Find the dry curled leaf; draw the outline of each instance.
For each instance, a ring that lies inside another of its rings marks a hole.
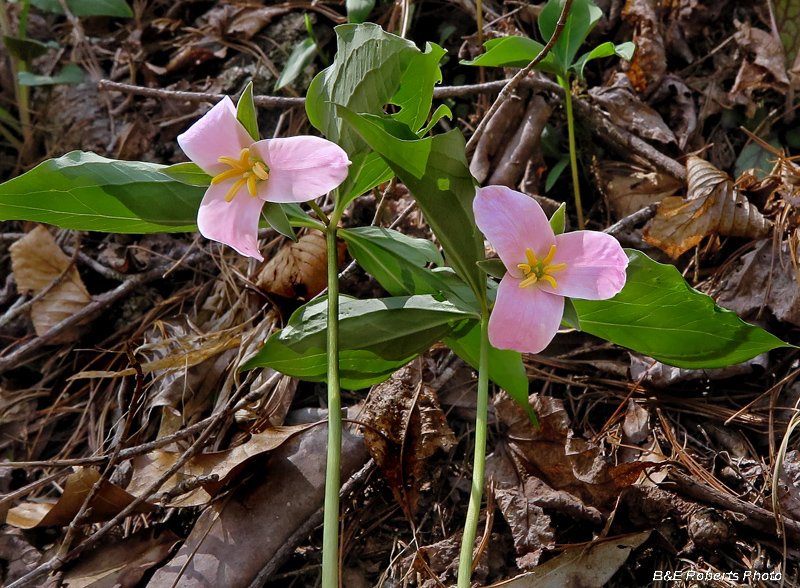
[[[9,510],[5,523],[24,529],[52,526],[63,526],[69,524],[77,514],[93,486],[100,478],[100,473],[89,468],[81,468],[68,476],[63,494],[55,503],[35,502],[24,502]],[[104,480],[89,505],[91,511],[88,517],[82,522],[87,524],[104,521],[112,518],[134,501],[134,497],[118,486]],[[154,512],[156,507],[146,502],[137,507],[133,512],[138,513]]]
[[[683,187],[683,182],[663,173],[655,171],[650,171],[622,162],[603,161],[593,166],[592,170],[598,180],[599,187],[606,199],[615,218],[620,219],[628,216],[643,208],[661,201],[665,198],[674,195],[676,191]]]
[[[235,476],[245,468],[251,459],[278,448],[290,439],[313,425],[300,425],[275,427],[253,435],[243,444],[228,450],[199,454],[188,460],[179,471],[162,486],[163,496],[172,506],[198,506],[206,503]],[[145,492],[147,488],[177,462],[181,456],[181,452],[157,450],[134,458],[132,481],[125,490],[136,497]]]
[[[457,443],[438,402],[434,390],[422,382],[418,368],[409,365],[395,373],[389,380],[373,388],[366,403],[364,421],[370,426],[364,427],[364,437],[368,450],[382,472],[397,500],[409,518],[414,514],[425,471],[425,463],[439,448],[448,450]]]
[[[667,68],[665,43],[662,29],[661,20],[657,14],[659,3],[655,0],[628,0],[621,15],[634,29],[632,41],[636,44],[636,50],[631,61],[622,64],[636,91],[648,93],[659,86]]]
[[[663,199],[656,216],[644,230],[644,240],[660,248],[674,259],[698,244],[707,235],[717,235],[756,238],[765,236],[772,225],[737,189],[728,175],[698,157],[692,156],[687,160],[687,176],[688,186],[686,198],[668,197]]]
[[[327,246],[325,238],[321,233],[314,231],[303,236],[295,243],[291,243],[284,247],[267,263],[258,276],[257,285],[266,291],[284,297],[305,300],[312,298],[327,286]],[[344,253],[343,243],[339,243],[339,262],[341,263]]]
[[[138,584],[147,570],[164,560],[169,554],[175,544],[181,539],[170,530],[158,534],[152,527],[122,539],[101,543],[98,547],[67,567],[63,576],[63,584],[65,588],[132,588]]]
[[[31,305],[31,316],[37,335],[41,336],[54,326],[82,309],[92,301],[91,297],[83,283],[75,266],[70,267],[72,261],[64,253],[44,226],[40,225],[10,246],[13,273],[20,291],[32,291],[34,296],[50,286],[53,281],[61,279],[48,293]],[[77,329],[64,333],[55,344],[73,340],[81,334]]]

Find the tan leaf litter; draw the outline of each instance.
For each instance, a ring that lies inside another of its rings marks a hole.
[[[244,469],[250,460],[278,447],[297,434],[308,429],[311,425],[298,425],[271,428],[254,435],[242,445],[223,451],[199,454],[188,460],[180,470],[162,486],[162,492],[167,493],[170,506],[197,506],[208,503],[213,496],[217,492],[232,478]],[[182,452],[157,450],[133,459],[133,479],[125,490],[135,496],[140,495],[178,461]]]
[[[31,306],[31,316],[37,335],[41,336],[54,326],[87,306],[92,300],[75,267],[70,267],[71,260],[64,253],[44,226],[40,225],[10,246],[13,274],[20,291],[32,291],[34,296],[50,286],[53,281],[61,279],[59,283]],[[73,340],[81,334],[77,329],[64,333],[57,342],[61,343]]]
[[[138,584],[147,570],[164,560],[180,538],[168,529],[156,536],[156,531],[151,528],[125,538],[101,543],[100,546],[86,554],[73,564],[67,567],[62,577],[64,588],[132,588]]]
[[[698,244],[706,235],[717,235],[756,238],[766,236],[772,224],[739,192],[728,175],[698,157],[692,156],[687,161],[688,188],[686,198],[668,197],[663,199],[656,216],[644,230],[644,240],[660,248],[674,259]]]
[[[261,271],[257,280],[257,285],[270,293],[289,298],[297,298],[305,300],[312,298],[327,287],[327,245],[324,237],[319,231],[313,231],[299,238],[298,242],[289,244],[281,249],[266,265]],[[344,248],[340,245],[339,254],[339,262],[343,260]]]
[[[660,202],[665,198],[673,195],[684,186],[683,182],[663,173],[648,170],[622,162],[603,161],[593,166],[593,171],[598,180],[600,189],[606,199],[615,218],[620,219],[626,217],[651,204]]]
[[[63,494],[56,502],[25,502],[9,510],[5,523],[24,529],[40,527],[68,525],[79,511],[94,484],[100,479],[100,473],[89,468],[81,468],[68,476]],[[99,490],[90,503],[91,513],[83,522],[87,524],[111,519],[136,499],[120,487],[104,480]],[[144,502],[133,512],[140,513],[154,512],[157,507]]]

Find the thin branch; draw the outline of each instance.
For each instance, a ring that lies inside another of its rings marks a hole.
[[[483,134],[488,122],[506,100],[510,99],[517,87],[528,75],[535,67],[539,63],[545,58],[557,41],[561,34],[566,24],[566,19],[572,4],[572,0],[566,0],[555,29],[549,41],[537,56],[524,68],[518,72],[511,79],[504,87],[490,109],[483,118],[466,145],[467,154],[476,146],[478,141]]]

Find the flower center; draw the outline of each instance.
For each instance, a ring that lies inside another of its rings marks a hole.
[[[226,202],[231,202],[240,189],[246,185],[250,196],[254,199],[257,195],[257,182],[267,180],[269,176],[269,168],[261,159],[253,156],[248,148],[242,148],[238,159],[227,156],[222,156],[217,160],[233,168],[223,172],[214,177],[211,182],[213,186],[229,179],[238,178],[231,187],[225,197]]]
[[[550,274],[554,272],[561,271],[567,268],[567,264],[563,263],[550,265],[556,252],[556,246],[552,245],[546,257],[539,262],[531,249],[526,249],[525,253],[528,263],[518,264],[518,268],[522,269],[525,277],[518,286],[522,289],[532,285],[541,280],[548,282],[554,289],[558,287],[555,279]]]

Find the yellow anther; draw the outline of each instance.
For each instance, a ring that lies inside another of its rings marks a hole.
[[[527,249],[525,253],[528,263],[518,264],[518,268],[523,270],[525,278],[520,282],[519,287],[524,288],[528,287],[540,281],[544,281],[548,283],[555,289],[557,288],[557,281],[549,274],[556,272],[565,270],[567,267],[567,263],[551,264],[556,252],[556,246],[552,245],[546,257],[539,262],[531,249]]]
[[[554,257],[556,250],[556,246],[552,245],[550,249],[548,254],[542,262],[541,262],[543,266],[547,266],[550,264]]]
[[[545,274],[549,274],[553,272],[566,270],[567,266],[564,262],[560,264],[550,265],[546,266],[543,270]]]
[[[225,201],[230,202],[243,187],[247,186],[248,194],[255,199],[257,195],[257,188],[258,182],[267,180],[269,176],[269,168],[259,159],[254,158],[248,148],[243,148],[240,152],[238,159],[230,156],[219,156],[218,161],[232,168],[213,177],[211,183],[216,186],[222,182],[237,178],[225,196]]]
[[[550,283],[551,286],[555,289],[557,288],[557,284],[555,280],[552,276],[548,275],[544,275],[540,278]]]

